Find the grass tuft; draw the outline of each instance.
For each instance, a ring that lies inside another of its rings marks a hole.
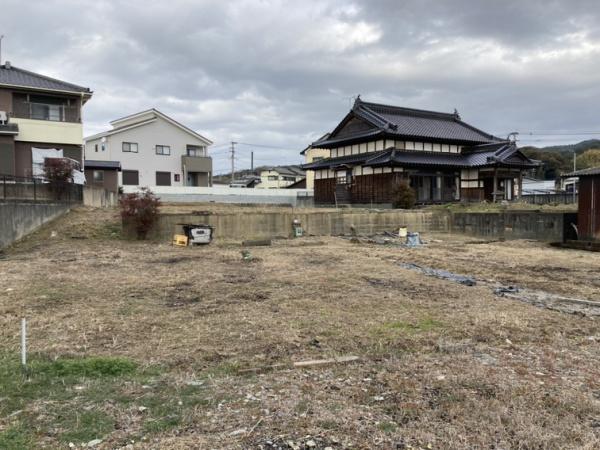
[[[78,359],[59,359],[50,363],[42,364],[34,369],[39,373],[43,373],[49,376],[66,377],[86,377],[90,378],[105,377],[116,377],[134,373],[136,369],[136,363],[124,358],[104,357],[89,357]]]

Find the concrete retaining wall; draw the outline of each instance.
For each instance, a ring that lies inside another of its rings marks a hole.
[[[6,203],[0,203],[0,248],[4,248],[38,228],[47,222],[57,218],[70,210],[69,204],[53,203],[30,203],[8,202]]]
[[[89,186],[85,186],[83,190],[83,202],[85,206],[100,207],[112,207],[117,206],[118,202],[118,193],[110,191],[100,188]]]
[[[572,232],[571,223],[576,222],[576,215],[572,213],[556,212],[521,211],[506,211],[490,213],[452,213],[450,231],[454,233],[463,233],[469,235],[487,238],[514,239],[533,239],[548,242],[564,242]]]
[[[205,224],[215,226],[215,238],[231,240],[281,238],[292,237],[292,220],[299,219],[307,235],[321,236],[350,234],[352,224],[359,233],[371,234],[379,231],[394,230],[401,226],[407,226],[410,231],[436,231],[443,232],[449,230],[448,214],[428,211],[411,211],[393,210],[391,211],[354,211],[293,213],[288,211],[255,213],[249,212],[206,214],[162,214],[157,224],[148,236],[152,239],[171,240],[174,234],[183,232],[180,223]],[[131,227],[124,224],[124,230],[132,237]]]

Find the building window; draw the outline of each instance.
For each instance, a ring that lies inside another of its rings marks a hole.
[[[93,173],[93,182],[100,182],[100,183],[104,181],[104,172],[100,170],[94,170]]]
[[[171,184],[171,172],[161,172],[157,171],[156,174],[156,186],[170,186]]]
[[[102,143],[101,146],[101,151],[104,152],[106,148],[105,145],[105,143]]]
[[[186,149],[187,153],[187,156],[196,157],[202,157],[206,156],[206,146],[187,145]]]
[[[95,144],[95,152],[98,152],[98,144]]]
[[[269,177],[268,175],[268,181],[278,181],[278,176],[274,176],[270,175]]]
[[[138,171],[130,170],[123,170],[122,173],[122,184],[125,185],[132,185],[136,186],[139,185],[139,173]]]
[[[129,142],[123,142],[122,145],[122,150],[123,152],[127,152],[138,153],[138,145],[137,143]]]
[[[176,182],[180,182],[180,174],[174,174],[174,181]]]
[[[170,146],[160,145],[156,145],[156,154],[159,155],[170,155],[171,153],[171,151]]]
[[[324,159],[324,157],[315,157],[312,159],[312,163],[313,162],[319,161]]]

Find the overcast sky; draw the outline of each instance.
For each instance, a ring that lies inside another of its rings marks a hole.
[[[545,1],[541,0],[405,0],[233,1],[175,0],[163,1],[0,0],[0,34],[4,34],[2,58],[20,67],[90,87],[95,93],[84,109],[85,131],[87,135],[107,129],[110,120],[154,106],[214,141],[215,172],[228,169],[225,144],[231,140],[280,148],[239,146],[238,168],[249,167],[249,151],[254,148],[256,164],[300,163],[299,151],[326,131],[330,131],[348,111],[352,97],[359,93],[364,100],[450,112],[457,108],[464,120],[489,132],[503,135],[511,131],[553,133],[600,132],[600,2],[596,0]],[[523,144],[543,145],[574,142],[597,135],[559,136],[521,136]]]

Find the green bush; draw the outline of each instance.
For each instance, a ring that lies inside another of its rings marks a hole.
[[[415,205],[416,201],[416,195],[414,190],[410,186],[407,181],[403,180],[398,183],[394,188],[393,193],[393,204],[394,208],[408,209],[412,209]]]

